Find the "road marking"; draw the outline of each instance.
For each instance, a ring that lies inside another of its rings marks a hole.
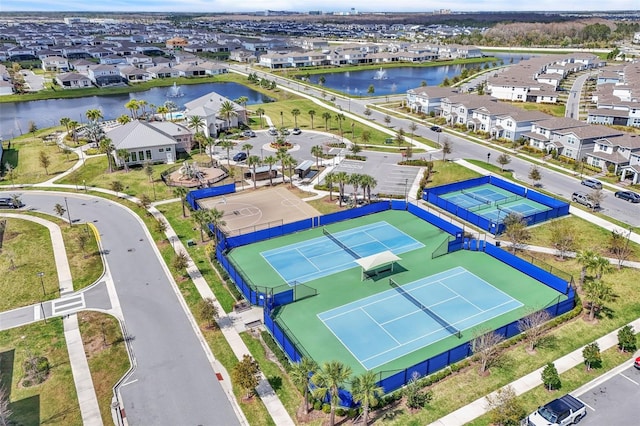
[[[66,297],[52,301],[52,315],[64,315],[74,313],[86,307],[83,293],[70,297]]]
[[[41,315],[41,309],[40,305],[36,305],[32,308],[34,308],[34,320],[39,321],[41,318],[40,313]]]
[[[138,381],[138,379],[135,379],[133,380],[122,384],[121,387],[123,387],[134,383]]]
[[[592,407],[583,401],[581,400],[585,406],[589,408],[591,410],[595,412],[596,410]]]
[[[618,374],[623,377],[636,385],[640,385],[640,383],[639,383],[636,381],[630,378],[624,374],[620,373]]]

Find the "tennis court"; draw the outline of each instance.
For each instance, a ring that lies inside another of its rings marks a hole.
[[[366,370],[372,369],[458,333],[464,331],[523,306],[523,304],[462,267],[457,267],[390,289],[318,314],[319,318]]]
[[[370,224],[338,232],[327,234],[319,229],[315,230],[320,236],[308,240],[261,252],[260,254],[279,275],[284,280],[291,285],[298,283],[304,283],[358,266],[355,259],[379,253],[388,250],[397,255],[424,247],[423,244],[385,221]]]
[[[494,222],[499,223],[511,212],[518,213],[525,217],[550,210],[548,206],[532,201],[490,184],[485,184],[473,188],[456,191],[440,195],[440,198],[444,199],[456,205]]]

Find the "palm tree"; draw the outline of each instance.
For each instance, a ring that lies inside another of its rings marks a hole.
[[[296,159],[294,158],[289,154],[285,157],[285,164],[287,165],[289,173],[290,179],[290,187],[293,188],[293,170],[298,163]]]
[[[329,195],[330,201],[332,201],[332,197],[333,185],[336,181],[335,178],[336,177],[334,172],[330,172],[325,175],[325,183],[327,186],[329,190]]]
[[[220,106],[220,110],[218,112],[219,115],[225,118],[227,130],[231,127],[231,117],[235,116],[236,114],[234,103],[228,100],[223,102]]]
[[[132,120],[131,119],[128,115],[124,114],[123,114],[116,119],[116,120],[119,124],[123,125],[128,123]]]
[[[361,403],[363,411],[363,421],[366,426],[368,423],[369,408],[377,405],[379,401],[379,397],[383,395],[384,389],[377,384],[376,375],[373,371],[367,371],[359,376],[357,376],[353,379],[352,384],[351,392],[355,401]]]
[[[247,165],[252,168],[253,174],[254,189],[257,189],[256,167],[261,164],[261,160],[259,156],[254,155],[247,157]]]
[[[65,126],[67,134],[68,132],[69,134],[69,125],[71,121],[72,120],[68,117],[64,117],[60,119],[60,124],[64,126]]]
[[[310,117],[311,123],[311,128],[313,131],[314,125],[314,117],[316,113],[316,111],[312,109],[313,110],[309,110],[308,113]]]
[[[137,119],[137,111],[139,110],[140,106],[140,105],[138,100],[134,98],[125,103],[125,105],[124,105],[126,109],[130,110],[132,119]]]
[[[77,145],[77,133],[76,131],[79,126],[79,124],[77,121],[73,120],[72,119],[69,123],[69,127],[72,132],[74,141]]]
[[[313,155],[316,159],[316,168],[319,174],[319,158],[323,156],[323,149],[321,145],[314,145],[316,146],[312,146],[311,151],[312,157]]]
[[[232,141],[225,139],[219,145],[225,149],[226,149],[227,155],[228,164],[228,168],[230,168],[230,151],[231,149],[234,145]]]
[[[116,155],[124,165],[125,172],[128,172],[128,164],[127,162],[129,161],[130,155],[129,151],[126,149],[120,149],[116,150]]]
[[[249,98],[245,96],[241,96],[234,101],[234,102],[240,105],[244,108],[246,109],[246,103],[248,102]]]
[[[288,155],[287,149],[285,148],[279,148],[277,152],[276,157],[280,162],[281,164],[282,177],[283,185],[285,182],[285,175],[286,175],[285,171],[285,167],[286,159]]]
[[[329,393],[331,407],[330,420],[330,425],[333,426],[335,423],[335,410],[339,402],[339,390],[349,379],[351,375],[351,368],[348,366],[338,361],[332,361],[324,363],[317,373],[312,376],[311,381],[317,386],[313,393],[316,398],[322,399]]]
[[[273,184],[272,177],[272,173],[273,165],[278,161],[275,157],[271,156],[267,156],[262,160],[264,164],[269,166],[269,174],[270,186],[274,185]]]
[[[309,397],[308,399],[310,381],[310,377],[318,368],[317,363],[310,358],[304,356],[300,361],[300,362],[292,364],[292,367],[289,373],[290,377],[296,386],[304,388],[305,412],[309,413]]]
[[[215,208],[210,210],[210,221],[214,228],[213,232],[214,236],[214,246],[217,245],[217,232],[221,227],[226,225],[226,222],[222,219],[224,215],[224,212]]]
[[[362,175],[360,183],[362,185],[363,189],[363,197],[364,195],[365,190],[366,192],[369,205],[371,202],[371,189],[377,186],[377,182],[373,176],[369,175]]]
[[[354,189],[354,206],[356,205],[355,201],[357,200],[357,196],[358,188],[360,187],[362,175],[356,173],[349,175],[349,178],[348,183],[352,185]]]
[[[600,280],[603,274],[611,272],[614,269],[608,259],[603,257],[597,254],[593,261],[592,268],[594,271],[596,280]]]
[[[167,119],[166,114],[169,113],[169,109],[164,105],[162,105],[157,108],[157,113],[162,115],[163,120],[167,121],[165,120]]]
[[[206,229],[209,222],[209,210],[201,208],[195,211],[192,215],[192,219],[194,220],[200,231],[201,238],[201,242],[204,242],[204,230]]]
[[[342,207],[343,198],[344,198],[345,185],[349,180],[349,176],[346,172],[342,171],[335,173],[335,181],[338,183],[339,187],[339,206]]]
[[[588,270],[592,269],[593,265],[594,265],[597,254],[592,250],[581,250],[576,253],[576,259],[581,266],[581,271],[579,285],[580,283],[580,290],[585,281],[586,275]]]
[[[257,108],[256,111],[256,115],[257,113],[260,119],[260,127],[263,128],[263,116],[265,112],[266,111],[262,108]]]
[[[87,119],[93,122],[96,122],[103,118],[102,112],[98,109],[91,109],[85,112]]]
[[[337,120],[340,132],[341,138],[343,137],[343,131],[342,124],[343,122],[346,118],[343,113],[338,113],[335,118]]]
[[[193,115],[195,116],[189,116],[188,124],[187,124],[189,128],[194,129],[196,136],[200,134],[201,133],[200,131],[205,125],[204,119],[202,117]],[[203,144],[199,143],[199,153],[202,154],[202,145]]]
[[[112,152],[114,149],[111,139],[107,138],[102,138],[99,143],[100,151],[105,154],[106,154],[108,162],[108,170],[111,174],[113,170],[112,165],[112,161],[111,155],[112,157]]]
[[[183,217],[186,217],[186,207],[185,205],[186,201],[186,197],[188,193],[188,191],[185,187],[179,186],[173,188],[173,195],[180,199],[182,206]]]
[[[325,124],[325,131],[328,131],[328,123],[331,118],[331,114],[328,112],[324,112],[322,115],[323,120],[324,118]]]
[[[138,103],[139,106],[142,110],[142,115],[143,117],[146,116],[146,107],[148,106],[148,102],[145,100],[139,100]]]
[[[246,143],[242,145],[242,151],[243,149],[246,153],[247,155],[247,159],[250,155],[250,151],[253,147],[254,146],[248,143]]]
[[[296,108],[294,108],[291,112],[291,113],[294,118],[294,127],[298,128],[297,121],[297,116],[301,115],[300,114],[300,110]]]

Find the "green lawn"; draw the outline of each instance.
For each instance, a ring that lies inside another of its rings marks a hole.
[[[81,417],[64,337],[62,320],[58,318],[0,332],[0,376],[2,376],[2,384],[10,391],[10,409],[14,412],[10,419],[10,424],[23,425],[37,425],[41,424],[65,426],[82,424]],[[20,384],[24,376],[23,363],[29,354],[33,356],[43,356],[47,358],[51,367],[49,375],[45,382],[40,385],[25,387]]]
[[[49,141],[45,142],[42,138],[51,133],[53,129],[48,129],[36,132],[35,137],[31,134],[18,137],[11,140],[11,148],[7,150],[7,143],[3,154],[3,169],[6,169],[6,163],[9,163],[14,169],[11,174],[5,172],[4,176],[0,178],[0,185],[8,185],[43,182],[67,170],[74,165],[78,157],[74,154],[68,155],[61,151],[54,141]],[[41,151],[49,159],[50,163],[46,170],[41,164],[40,159]]]

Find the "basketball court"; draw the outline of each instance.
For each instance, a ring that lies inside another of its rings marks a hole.
[[[227,224],[221,228],[229,235],[237,235],[255,231],[320,215],[320,213],[301,199],[283,187],[278,187],[231,194],[198,200],[199,207],[207,209],[216,209],[224,213],[223,219]]]

